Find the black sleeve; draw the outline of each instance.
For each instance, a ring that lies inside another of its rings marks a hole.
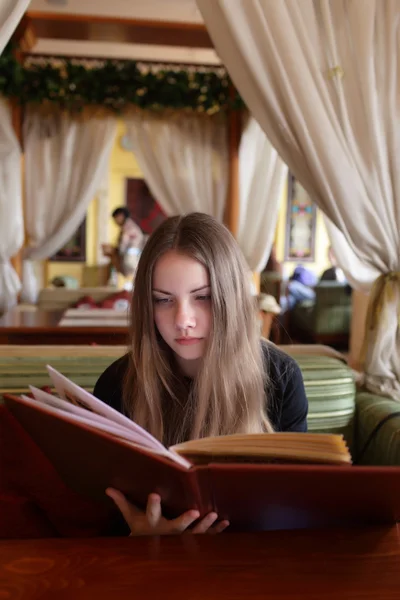
[[[285,382],[283,394],[283,403],[281,419],[281,431],[303,432],[307,431],[308,400],[306,396],[302,374],[298,365],[292,358],[292,365]]]
[[[264,363],[267,369],[268,379],[266,386],[266,393],[268,409],[268,414],[275,431],[307,432],[308,401],[306,396],[302,374],[300,369],[295,360],[272,344],[263,343],[263,347]]]
[[[110,365],[102,374],[99,378],[94,388],[93,395],[100,400],[122,413],[123,411],[122,391],[123,387],[123,382],[128,364],[128,356],[127,354]]]

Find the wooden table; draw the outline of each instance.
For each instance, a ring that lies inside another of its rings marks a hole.
[[[107,321],[105,317],[103,326],[60,326],[60,322],[63,316],[63,311],[21,310],[13,309],[0,318],[0,344],[22,345],[58,345],[62,344],[83,345],[94,343],[101,345],[126,345],[128,337],[128,327],[125,325],[109,327]]]
[[[218,536],[188,536],[153,538],[120,538],[79,540],[0,541],[0,597],[9,600],[108,600],[112,599],[187,600],[291,599],[310,600],[395,600],[400,598],[400,548],[398,527],[384,529],[274,532],[251,534],[222,534]]]

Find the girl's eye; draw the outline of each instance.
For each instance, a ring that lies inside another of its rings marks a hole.
[[[157,304],[165,304],[170,302],[170,299],[168,298],[162,298],[154,297],[153,299],[156,305]]]
[[[199,295],[201,296],[196,296],[196,300],[203,301],[207,301],[211,299],[211,295]]]

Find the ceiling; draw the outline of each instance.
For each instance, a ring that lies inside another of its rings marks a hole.
[[[129,35],[114,36],[110,25],[108,35],[96,35],[104,26],[93,24],[90,29],[92,39],[84,39],[76,33],[80,24],[71,25],[71,35],[69,40],[65,28],[62,35],[51,37],[50,29],[37,28],[36,41],[31,50],[31,54],[49,54],[58,55],[146,60],[168,62],[179,62],[210,65],[217,65],[221,62],[211,44],[200,43],[196,48],[195,37],[190,40],[191,28],[200,41],[203,20],[194,0],[32,0],[27,13],[39,18],[50,13],[68,18],[76,15],[97,18],[128,19],[146,22],[154,20],[157,24],[150,43],[146,43],[145,37],[140,30],[131,31]],[[172,23],[181,24],[189,29],[182,37],[182,45],[176,45],[176,40],[169,41],[174,34],[167,26]],[[157,26],[161,39],[157,42]],[[164,23],[167,29],[160,30]],[[141,38],[135,43],[136,37]]]

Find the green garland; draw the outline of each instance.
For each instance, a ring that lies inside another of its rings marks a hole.
[[[17,99],[22,103],[42,104],[46,102],[68,110],[80,110],[87,106],[102,106],[118,112],[132,106],[147,110],[159,111],[168,109],[193,111],[210,115],[230,109],[242,108],[243,103],[240,97],[230,98],[230,78],[224,71],[198,70],[191,68],[178,70],[161,68],[132,61],[122,61],[110,60],[99,64],[94,61],[89,66],[78,60],[53,58],[29,61],[22,65],[18,62],[9,47],[0,58],[0,94],[8,98]]]

